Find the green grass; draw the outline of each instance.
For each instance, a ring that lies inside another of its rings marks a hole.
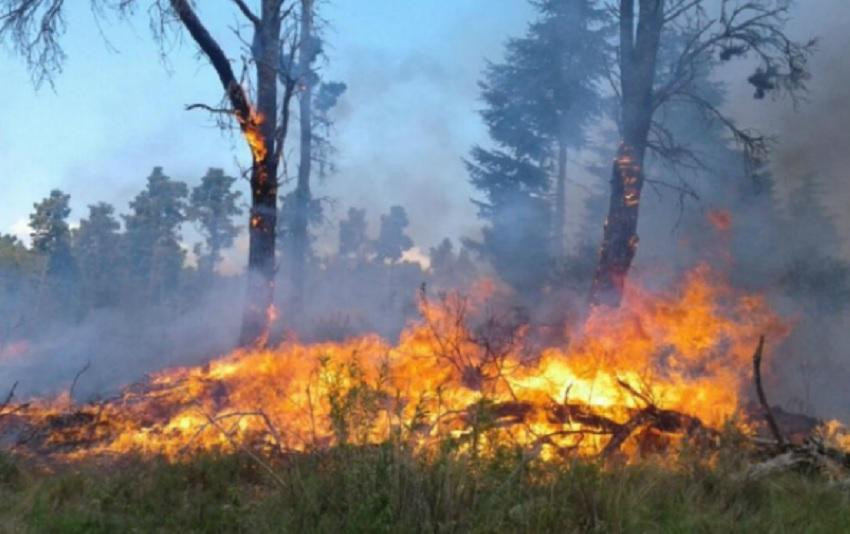
[[[427,459],[414,456],[395,446],[342,447],[323,453],[300,455],[274,465],[285,486],[281,487],[253,459],[239,455],[198,457],[186,463],[170,464],[162,460],[132,459],[68,466],[48,472],[7,456],[0,456],[0,531],[5,532],[540,532],[825,532],[850,532],[850,495],[813,476],[789,473],[757,482],[740,481],[741,462],[731,457],[712,464],[683,457],[666,468],[650,461],[636,466],[605,468],[591,462],[549,463],[524,461],[519,453],[507,450],[487,460],[474,459],[448,451]]]

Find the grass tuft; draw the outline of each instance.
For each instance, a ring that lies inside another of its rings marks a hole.
[[[811,475],[791,473],[759,481],[747,481],[738,476],[743,460],[732,458],[705,460],[685,449],[677,459],[611,467],[585,461],[553,463],[525,459],[518,451],[507,448],[483,459],[447,449],[427,457],[414,455],[390,443],[377,446],[343,446],[319,453],[294,455],[273,464],[285,487],[281,488],[249,457],[241,455],[203,455],[181,464],[142,458],[67,466],[50,473],[8,456],[0,456],[0,531],[18,532],[608,532],[850,532],[850,495]]]

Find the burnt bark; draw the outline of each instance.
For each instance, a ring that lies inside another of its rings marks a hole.
[[[643,167],[653,112],[653,90],[657,58],[664,19],[664,0],[639,0],[638,24],[635,32],[635,0],[620,0],[620,47],[621,99],[621,143],[612,167],[610,203],[603,231],[603,239],[590,297],[593,304],[619,305],[625,280],[635,255],[638,242],[637,227],[641,194],[644,183]]]
[[[252,108],[248,95],[235,76],[228,58],[197,16],[187,0],[170,0],[171,5],[181,22],[213,66],[225,90],[234,115],[251,150],[252,160],[250,177],[251,195],[251,207],[249,215],[249,251],[247,293],[240,340],[243,345],[260,339],[267,326],[267,314],[273,303],[275,267],[275,239],[277,212],[277,151],[275,145],[277,125],[277,70],[279,63],[281,16],[281,0],[263,0],[261,15],[253,21],[260,53],[256,58],[257,92],[256,109]]]
[[[255,151],[251,174],[251,201],[249,232],[248,284],[240,338],[242,345],[262,340],[269,325],[269,317],[274,300],[276,266],[275,259],[278,185],[277,176],[278,152],[275,135],[277,130],[278,103],[277,78],[280,61],[281,0],[263,0],[259,24],[255,26],[256,40],[259,44],[259,57],[255,57],[257,88],[257,111],[261,118],[260,133],[265,150],[257,155]]]
[[[758,64],[748,82],[756,87],[755,99],[762,98],[767,92],[790,95],[795,102],[805,90],[809,75],[807,63],[817,41],[796,42],[784,33],[790,7],[790,2],[718,0],[716,10],[707,10],[708,0],[619,0],[619,86],[621,142],[612,170],[611,196],[598,263],[591,291],[591,303],[617,306],[622,298],[623,285],[632,263],[638,242],[637,227],[641,193],[644,183],[644,159],[648,148],[672,165],[703,166],[699,156],[685,146],[678,144],[673,136],[661,126],[653,123],[653,112],[668,102],[687,103],[722,125],[742,149],[749,163],[763,161],[768,149],[768,142],[763,135],[740,127],[701,94],[698,85],[701,69],[711,69],[717,57],[722,62],[741,57],[754,57]],[[664,73],[665,79],[656,78],[656,66],[662,34],[668,25],[671,35],[678,32],[687,39]],[[693,191],[685,186],[680,192],[693,196]]]

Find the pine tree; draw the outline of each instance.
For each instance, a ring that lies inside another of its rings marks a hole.
[[[70,195],[63,193],[59,190],[52,190],[49,197],[34,205],[35,212],[30,215],[31,236],[33,249],[46,257],[46,276],[59,278],[74,276],[76,272],[76,265],[71,250],[71,233],[67,220],[71,211],[69,205]]]
[[[339,247],[338,254],[341,256],[353,255],[357,257],[364,256],[367,251],[368,241],[367,230],[366,213],[365,209],[360,209],[352,207],[348,211],[347,218],[339,221]]]
[[[26,318],[31,313],[37,298],[42,269],[42,258],[24,245],[16,236],[0,234],[0,349],[7,342],[21,335],[26,325]]]
[[[210,168],[202,179],[201,184],[192,189],[187,214],[190,219],[198,223],[205,242],[204,249],[197,249],[199,271],[208,277],[212,275],[217,264],[221,259],[221,252],[231,246],[239,233],[239,227],[233,222],[233,217],[243,214],[238,204],[241,192],[231,190],[237,178],[225,175],[222,169]]]
[[[175,181],[163,174],[161,167],[155,167],[147,180],[147,187],[130,202],[132,213],[124,216],[126,231],[126,250],[131,276],[135,281],[140,295],[150,301],[158,301],[174,292],[177,287],[180,273],[184,261],[185,251],[181,248],[178,232],[180,226],[186,219],[186,200],[188,189],[185,183]]]
[[[114,214],[114,207],[107,203],[102,202],[89,206],[89,217],[81,219],[79,228],[73,233],[74,252],[80,266],[84,297],[89,307],[98,308],[116,304],[120,298],[119,288],[123,280],[122,271],[123,264],[120,247],[121,243],[120,224]]]
[[[30,216],[31,237],[33,250],[44,258],[40,287],[35,306],[36,314],[41,322],[50,316],[56,319],[69,319],[77,315],[79,309],[78,288],[79,276],[78,267],[71,248],[71,233],[67,220],[71,211],[69,204],[71,196],[54,189],[48,197],[33,205],[35,210]]]
[[[840,254],[842,240],[838,231],[835,219],[824,204],[827,193],[820,180],[813,176],[805,176],[800,180],[800,184],[793,193],[788,204],[788,219],[782,230],[785,235],[794,239],[787,243],[791,257],[786,266],[782,284],[791,295],[821,309],[833,312],[850,307],[850,264]]]
[[[534,3],[541,18],[530,25],[526,35],[507,42],[504,62],[489,64],[480,85],[486,107],[481,113],[495,148],[474,147],[467,165],[472,185],[482,192],[485,199],[476,201],[480,217],[487,222],[481,243],[468,243],[491,263],[502,278],[520,292],[537,292],[546,283],[555,259],[563,257],[565,245],[565,189],[568,149],[583,146],[585,128],[601,109],[601,100],[595,85],[604,73],[606,49],[604,15],[591,0],[543,0]]]
[[[413,241],[405,232],[409,225],[409,221],[406,212],[404,208],[400,206],[392,206],[387,214],[381,216],[379,235],[375,243],[375,248],[376,256],[379,261],[384,261],[388,260],[392,262],[399,260],[402,256],[403,252],[413,247]]]

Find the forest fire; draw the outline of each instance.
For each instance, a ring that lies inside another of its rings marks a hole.
[[[788,329],[759,296],[736,294],[704,266],[690,272],[676,292],[654,293],[630,284],[621,309],[596,308],[564,347],[534,348],[532,329],[485,311],[492,286],[482,283],[468,299],[454,293],[433,302],[423,295],[420,303],[422,319],[408,326],[394,347],[373,334],[338,343],[300,344],[286,341],[275,349],[240,349],[204,366],[166,370],[153,375],[147,383],[128,388],[120,398],[79,407],[68,412],[68,397],[7,406],[0,423],[6,446],[26,452],[73,459],[100,454],[142,453],[177,459],[191,452],[248,447],[284,451],[300,451],[347,443],[376,443],[399,438],[418,448],[447,439],[476,452],[489,450],[488,443],[510,443],[528,447],[546,456],[636,454],[669,446],[684,437],[709,438],[741,409],[750,381],[751,356],[760,334],[778,342]]]

